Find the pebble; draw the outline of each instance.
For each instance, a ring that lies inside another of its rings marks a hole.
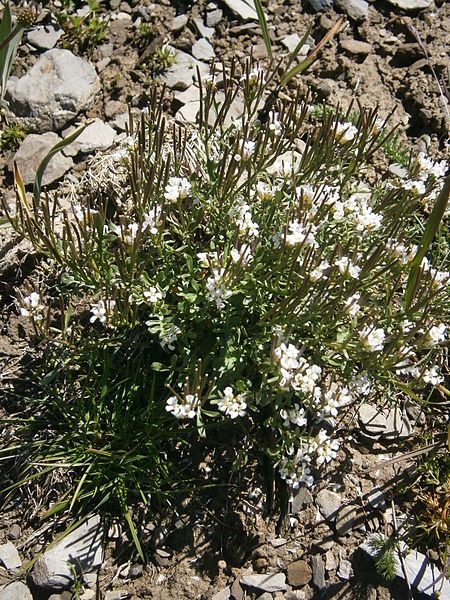
[[[258,20],[257,14],[253,4],[251,0],[246,1],[242,0],[224,0],[224,2],[228,8],[243,20]]]
[[[339,564],[339,568],[337,574],[340,579],[347,581],[352,577],[353,573],[352,566],[351,562],[345,559],[341,559]]]
[[[197,66],[201,75],[209,73],[209,66],[190,55],[180,50],[176,50],[175,63],[163,73],[157,76],[156,79],[162,83],[166,84],[169,89],[184,90],[193,84],[194,78],[197,78]]]
[[[225,588],[214,594],[211,598],[211,600],[229,600],[230,596],[230,592],[231,590],[229,586]]]
[[[409,177],[408,170],[404,167],[402,167],[402,166],[395,163],[389,165],[387,170],[392,176],[397,177],[401,179],[405,179]]]
[[[282,573],[278,573],[276,574],[255,574],[242,576],[240,580],[240,585],[244,587],[250,588],[264,592],[269,592],[286,591],[286,576]]]
[[[333,8],[333,0],[308,0],[309,7],[310,7],[312,11],[316,13],[319,12],[327,12],[332,10]]]
[[[204,38],[199,39],[201,40],[196,41],[192,48],[192,54],[195,58],[199,60],[208,61],[215,58],[215,53],[213,48],[209,41]]]
[[[207,13],[206,18],[206,23],[208,27],[213,28],[217,26],[222,19],[223,17],[223,12],[221,9],[217,9]]]
[[[357,40],[347,39],[340,42],[340,46],[345,50],[351,54],[356,55],[369,55],[372,51],[372,45],[366,42],[361,41]]]
[[[8,542],[0,545],[0,562],[7,570],[11,570],[20,568],[22,564],[19,554],[16,548],[12,542]]]
[[[406,11],[415,11],[420,10],[431,7],[434,3],[434,0],[388,0],[389,3],[396,7]]]
[[[186,26],[188,22],[188,18],[186,14],[182,14],[180,15],[175,17],[172,21],[170,25],[170,29],[172,32],[176,32],[180,31]]]
[[[9,529],[8,536],[10,539],[15,540],[19,539],[22,533],[21,527],[17,524],[12,524]]]
[[[358,506],[350,504],[342,507],[339,511],[336,517],[336,530],[339,536],[344,536],[351,532],[353,528],[358,510]]]
[[[28,31],[27,36],[27,40],[30,45],[41,50],[49,50],[54,48],[60,38],[64,33],[57,23],[39,26],[38,26]]]
[[[175,120],[181,122],[195,124],[197,120],[197,116],[199,112],[200,108],[200,101],[195,101],[193,102],[189,102],[182,106],[177,112],[175,116]]]
[[[322,557],[318,555],[312,557],[311,562],[312,566],[313,580],[314,585],[320,590],[322,590],[326,587],[325,576],[325,566]]]
[[[335,0],[336,7],[345,13],[352,19],[356,21],[361,21],[367,19],[368,15],[368,11],[369,5],[366,0]]]
[[[374,406],[364,402],[360,407],[358,413],[358,418],[361,425],[368,435],[377,439],[381,437],[387,440],[394,440],[398,438],[406,438],[411,435],[412,427],[410,422],[405,412],[401,410],[397,405],[389,409],[381,410]]]
[[[382,511],[386,511],[386,505],[383,493],[379,488],[373,488],[366,496],[368,504],[374,508]]]
[[[302,39],[301,38],[298,34],[294,33],[286,36],[281,40],[281,44],[290,52],[293,52],[296,47],[300,41]],[[305,54],[304,50],[301,54]]]
[[[34,182],[37,169],[42,161],[55,144],[62,140],[56,133],[48,132],[41,135],[33,134],[27,135],[15,155],[13,160],[17,162],[23,181],[26,186]],[[72,168],[73,162],[71,158],[65,156],[59,151],[50,161],[44,173],[42,184],[49,185],[62,178],[66,172]]]
[[[21,582],[17,581],[12,583],[0,590],[0,600],[33,600],[32,594],[26,585]]]
[[[276,548],[283,546],[287,544],[287,539],[283,538],[276,538],[270,541],[270,542],[273,547]]]
[[[321,513],[327,520],[331,521],[335,518],[336,514],[339,509],[341,505],[341,497],[336,493],[329,490],[324,489],[319,492],[316,497],[316,503]]]
[[[194,17],[193,22],[197,30],[201,37],[209,39],[211,39],[215,32],[215,29],[211,27],[206,26],[201,18],[195,18]]]
[[[336,569],[337,567],[336,559],[333,552],[330,550],[328,550],[325,555],[325,568],[327,571],[331,571]]]
[[[244,592],[240,584],[239,578],[236,578],[230,588],[231,598],[234,600],[243,600],[244,596]]]
[[[288,565],[287,572],[287,580],[290,585],[296,587],[304,586],[310,582],[312,578],[312,571],[310,567],[306,561],[302,560],[297,560],[292,562]]]

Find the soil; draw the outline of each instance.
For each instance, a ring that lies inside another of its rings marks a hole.
[[[405,477],[405,462],[373,469],[380,460],[395,455],[396,449],[377,447],[355,437],[333,471],[326,474],[327,488],[338,492],[346,505],[354,506],[354,523],[347,534],[341,535],[318,514],[313,499],[282,522],[267,514],[264,495],[255,482],[262,481],[256,464],[241,476],[232,495],[226,488],[219,493],[185,499],[167,513],[147,522],[145,533],[151,559],[148,565],[140,565],[126,532],[118,526],[109,529],[107,555],[93,588],[96,595],[79,597],[175,600],[180,599],[209,599],[230,585],[240,599],[235,583],[243,574],[285,572],[290,562],[320,556],[325,561],[327,588],[320,592],[315,581],[296,587],[298,595],[273,594],[272,598],[363,598],[370,600],[408,597],[406,587],[400,582],[387,586],[376,573],[373,565],[358,547],[368,532],[390,530],[389,501],[398,478]],[[320,57],[300,80],[305,92],[309,86],[319,98],[348,107],[351,101],[378,108],[381,118],[394,111],[393,124],[399,124],[401,136],[417,149],[428,151],[435,158],[445,158],[449,150],[445,103],[449,88],[450,4],[442,1],[425,10],[406,13],[385,1],[371,0],[367,19],[359,23],[347,18],[343,30],[323,50]],[[129,0],[102,1],[100,14],[112,16],[123,13],[132,17],[110,20],[107,40],[85,55],[99,70],[102,87],[93,107],[80,117],[98,117],[108,123],[130,107],[145,107],[150,77],[148,65],[150,53],[167,42],[188,53],[199,36],[193,19],[206,17],[208,2]],[[18,314],[15,297],[31,288],[46,267],[36,258],[30,245],[5,229],[0,231],[0,381],[6,391],[10,377],[19,377],[27,356],[39,350],[30,346],[31,332]],[[276,56],[286,52],[282,42],[288,34],[310,32],[310,45],[318,42],[338,18],[338,12],[315,13],[299,0],[271,0],[265,4]],[[12,539],[25,562],[41,551],[57,529],[58,524],[37,525],[42,506],[29,500],[26,507],[12,502],[3,507],[0,522],[0,544]],[[233,59],[243,60],[251,54],[264,64],[266,55],[259,27],[243,21],[218,0],[217,5],[224,12],[211,40],[217,58],[228,64]],[[21,76],[38,60],[39,52],[22,42],[12,74]],[[0,178],[4,197],[12,199],[11,150],[0,152]],[[382,490],[388,509],[373,508],[366,499],[373,487]],[[354,573],[348,581],[337,575],[340,560],[351,558]],[[179,32],[170,31],[172,18],[183,13],[189,20]],[[171,90],[166,90],[166,110],[172,117],[177,109]],[[137,16],[149,26],[145,37],[133,23]],[[85,160],[77,162],[71,175],[78,177],[87,166]],[[50,0],[42,3],[47,11],[58,11],[59,2]],[[0,587],[12,578],[0,567]],[[0,415],[14,414],[14,407],[5,404]],[[258,595],[247,590],[245,598],[254,598]],[[14,435],[5,427],[1,435]]]

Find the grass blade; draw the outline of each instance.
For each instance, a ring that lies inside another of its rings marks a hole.
[[[265,16],[264,10],[262,6],[261,0],[254,0],[254,3],[258,18],[259,23],[262,33],[264,42],[269,58],[272,59],[273,57],[272,46],[269,34],[266,17]]]
[[[0,22],[0,43],[2,46],[0,49],[0,103],[3,101],[6,91],[6,87],[14,58],[22,37],[23,29],[19,27],[12,28],[12,20],[9,2],[7,2],[4,8],[2,19]]]
[[[438,230],[446,209],[450,194],[450,174],[445,179],[443,187],[437,199],[429,218],[418,249],[411,266],[405,293],[405,310],[409,309],[417,292],[420,280],[420,265],[428,250]]]
[[[42,161],[39,166],[36,173],[33,189],[33,195],[35,206],[39,208],[42,181],[45,171],[49,163],[54,156],[78,138],[88,125],[90,125],[93,121],[91,120],[76,129],[62,140],[56,144],[51,149]]]

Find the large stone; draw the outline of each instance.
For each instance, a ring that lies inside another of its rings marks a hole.
[[[289,584],[294,587],[299,587],[303,586],[307,584],[311,581],[312,577],[312,571],[310,567],[306,561],[302,560],[297,560],[292,562],[288,565],[287,572],[287,580]]]
[[[258,18],[257,13],[254,7],[252,0],[246,0],[248,1],[240,0],[224,0],[224,1],[228,8],[243,20],[257,20]]]
[[[20,568],[22,564],[20,557],[16,548],[11,542],[9,542],[0,545],[0,563],[8,570]]]
[[[326,586],[325,575],[325,565],[323,560],[320,555],[314,555],[311,560],[313,577],[313,583],[319,590],[323,590]]]
[[[35,585],[40,588],[60,590],[68,587],[74,582],[74,571],[80,573],[90,572],[100,567],[103,561],[103,548],[102,544],[103,530],[99,515],[89,519],[81,526],[58,542],[41,556],[35,564],[32,574],[32,578]]]
[[[280,591],[284,591],[287,589],[286,582],[286,577],[282,572],[277,574],[254,574],[241,577],[240,582],[241,586],[242,586],[263,592],[269,592],[271,593]]]
[[[0,590],[0,600],[33,600],[32,594],[26,585],[21,582],[17,581],[8,585],[4,588]]]
[[[358,413],[359,422],[364,432],[371,437],[377,439],[384,438],[387,440],[394,440],[398,438],[406,438],[410,436],[412,429],[411,424],[406,414],[399,407],[395,406],[389,409],[380,409],[373,405],[364,402],[360,407]]]
[[[298,490],[294,491],[291,502],[291,513],[295,514],[299,513],[304,507],[308,506],[313,503],[313,498],[309,490],[305,487],[300,487]]]
[[[27,135],[14,157],[26,186],[34,182],[37,169],[42,161],[55,144],[62,140],[56,133],[48,132],[41,135],[31,134]],[[65,173],[73,166],[73,162],[71,158],[65,156],[59,151],[50,161],[45,171],[42,183],[44,185],[48,185],[62,178]]]
[[[91,104],[100,89],[100,82],[95,70],[89,63],[65,49],[53,49],[44,53],[30,70],[22,78],[11,77],[7,89],[7,97],[12,111],[18,117],[22,118],[28,128],[33,132],[59,131],[72,121],[77,115]]]
[[[400,541],[400,552],[402,552],[404,565],[410,585],[417,590],[431,598],[450,598],[450,583],[433,563],[423,554],[409,548],[404,542]],[[360,547],[368,554],[372,557],[376,556],[378,552],[373,542],[374,538],[377,534],[370,536]],[[395,555],[395,571],[397,576],[404,579],[405,577],[401,563],[397,553]]]
[[[339,9],[345,13],[352,19],[356,21],[361,21],[367,19],[368,13],[368,9],[369,5],[366,0],[335,0],[335,6]]]
[[[419,10],[430,7],[434,4],[434,0],[388,0],[389,3],[403,10],[408,11],[414,11]]]
[[[339,536],[344,536],[351,532],[355,523],[356,518],[358,513],[358,506],[350,504],[342,507],[338,512],[336,518],[336,530]]]
[[[100,150],[105,150],[111,147],[114,142],[116,136],[116,132],[110,125],[106,124],[101,120],[97,118],[89,125],[88,125],[78,138],[63,150],[63,153],[67,156],[74,156],[80,153],[91,153]]]
[[[49,50],[54,48],[60,38],[64,33],[57,23],[38,26],[30,30],[27,35],[27,40],[30,45],[41,50]]]
[[[157,75],[156,79],[167,85],[171,89],[184,90],[191,86],[197,77],[197,68],[200,72],[200,75],[209,74],[209,66],[186,53],[173,48],[175,55],[175,61],[173,65],[163,73]]]
[[[316,503],[322,515],[328,520],[333,520],[335,516],[341,505],[341,500],[340,496],[336,493],[329,490],[324,489],[319,492],[316,497]]]

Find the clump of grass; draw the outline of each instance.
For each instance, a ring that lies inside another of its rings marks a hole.
[[[27,134],[27,129],[19,123],[11,123],[6,125],[0,133],[0,150],[10,150],[14,151],[17,150],[21,143],[25,138]]]
[[[326,476],[346,439],[340,426],[361,401],[404,403],[443,386],[443,366],[449,304],[448,275],[434,237],[441,221],[433,212],[427,227],[421,220],[425,199],[444,211],[441,189],[446,166],[421,156],[411,171],[411,179],[400,184],[381,178],[369,185],[364,176],[366,166],[389,136],[388,123],[379,124],[375,111],[362,110],[353,125],[348,113],[328,112],[319,123],[311,116],[309,102],[298,90],[285,100],[273,95],[274,74],[249,61],[241,72],[237,64],[223,71],[220,91],[215,76],[200,78],[201,100],[198,126],[188,129],[166,121],[157,89],[151,92],[148,111],[130,129],[127,143],[110,157],[108,178],[120,177],[123,195],[119,198],[93,190],[68,204],[35,193],[31,206],[16,171],[17,213],[10,221],[54,266],[60,298],[43,286],[19,302],[23,318],[31,319],[47,353],[45,363],[50,377],[36,377],[36,415],[20,431],[25,443],[2,453],[19,455],[26,466],[22,482],[63,467],[71,474],[53,509],[83,514],[108,502],[119,506],[136,539],[128,507],[138,498],[168,493],[182,457],[198,454],[202,440],[221,444],[242,461],[265,462],[269,498],[277,472],[289,487],[310,486]],[[232,117],[236,96],[242,101],[243,114]]]
[[[371,537],[371,543],[376,553],[374,560],[377,572],[382,577],[387,581],[390,582],[394,580],[396,576],[396,570],[398,547],[398,543],[393,537],[385,538],[380,535]]]
[[[87,10],[82,15],[72,14],[74,7],[73,2],[66,2],[61,11],[56,14],[60,26],[63,30],[64,34],[61,39],[60,43],[63,48],[72,49],[76,48],[79,53],[89,53],[97,46],[104,41],[107,36],[108,26],[108,19],[98,15],[100,8],[100,0],[87,0]]]

